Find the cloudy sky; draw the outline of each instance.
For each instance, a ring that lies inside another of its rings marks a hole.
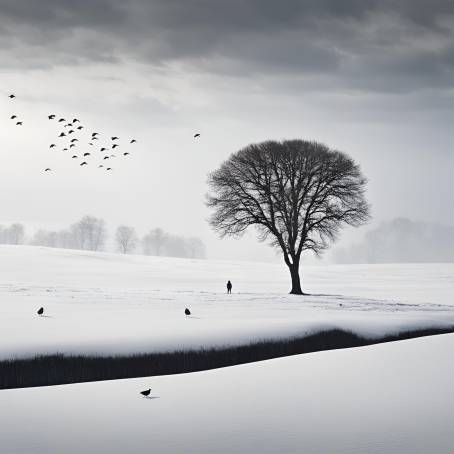
[[[397,216],[454,225],[452,180],[454,171],[454,2],[447,0],[235,0],[0,0],[0,144],[0,223],[19,221],[32,228],[60,228],[89,213],[105,218],[111,227],[124,223],[136,226],[140,234],[157,225],[177,234],[202,236],[211,258],[274,259],[274,252],[255,241],[253,232],[241,241],[217,239],[206,223],[208,212],[204,204],[206,176],[233,152],[254,141],[298,138],[318,140],[353,155],[369,179],[368,197],[373,207],[374,224]],[[111,174],[91,166],[79,168],[54,137],[60,129],[46,118],[51,113],[67,118],[78,117],[89,131],[99,131],[103,136],[118,135],[125,149],[127,138],[138,138],[131,157],[113,160]],[[8,118],[17,114],[25,124],[19,128]],[[344,243],[356,237],[354,232],[345,232]],[[201,133],[200,141],[191,138],[196,131]],[[8,100],[9,93],[16,93],[16,100]],[[42,171],[51,166],[52,174]],[[48,149],[56,141],[56,149]]]

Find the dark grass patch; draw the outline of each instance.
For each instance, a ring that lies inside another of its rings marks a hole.
[[[224,348],[217,348],[133,355],[129,356],[70,356],[61,354],[55,355],[39,356],[34,358],[0,361],[0,389],[16,388],[53,385],[106,380],[185,373],[212,369],[318,351],[356,347],[426,336],[450,333],[454,332],[454,327],[441,329],[429,329],[410,331],[373,340],[362,337],[353,333],[337,329],[325,331],[304,337],[281,340],[269,340],[246,345]]]

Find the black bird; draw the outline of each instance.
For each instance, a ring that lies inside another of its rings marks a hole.
[[[48,119],[51,120],[55,118],[55,115],[53,114],[49,115],[48,114]]]
[[[55,144],[51,144],[49,148],[52,148],[56,146]]]
[[[68,151],[68,148],[65,148],[61,151]]]
[[[93,132],[92,135],[92,137],[100,134],[97,132]]]
[[[37,312],[38,315],[41,316],[42,316],[44,312],[44,308],[42,307],[41,306]]]
[[[64,137],[67,135],[63,132],[61,132],[59,136],[60,137]]]
[[[86,156],[90,156],[90,154],[91,153],[87,152],[83,154],[84,158]]]
[[[103,165],[99,165],[98,168],[100,168],[105,167]]]
[[[52,170],[50,168],[46,168],[44,171],[47,172]]]
[[[15,119],[18,117],[15,115],[13,115],[9,118],[11,119]]]
[[[14,99],[16,96],[14,94],[10,94],[9,97],[10,99]]]
[[[120,145],[116,144],[113,144],[112,147],[112,149],[114,149]]]
[[[132,143],[136,143],[138,141],[136,139],[132,139],[130,142],[132,145]]]
[[[73,131],[72,129],[68,131],[68,134],[70,134],[74,133],[74,129]]]
[[[91,146],[93,146],[93,143],[87,143]]]
[[[77,129],[80,130],[84,128],[83,126],[78,126]]]
[[[191,313],[189,309],[187,307],[185,310],[185,315],[187,316],[191,315]]]
[[[88,165],[87,162],[85,162],[85,161],[81,163],[80,166],[87,165]]]
[[[73,143],[79,140],[77,138],[73,138],[73,140],[72,138],[70,142]]]
[[[77,155],[73,155],[72,158],[72,159],[77,158],[79,157]]]
[[[108,150],[107,148],[103,147],[99,150],[102,152]]]
[[[62,122],[67,121],[63,118],[61,118],[57,121],[60,122]]]
[[[106,156],[103,158],[104,160],[109,159],[109,156]]]
[[[142,391],[139,393],[145,397],[148,397],[149,396],[151,392],[151,387],[150,389],[143,391]]]
[[[118,137],[115,136],[110,138],[112,139],[110,140],[114,141],[120,139]]]
[[[16,121],[16,125],[23,125],[23,122],[22,121],[18,121],[17,123]]]
[[[194,138],[196,138],[200,137],[200,133],[196,133],[195,135],[194,133]]]
[[[81,122],[76,118],[74,118],[72,122],[74,123],[79,122]]]
[[[123,156],[126,156],[130,154],[131,153],[125,152],[124,151]]]
[[[95,136],[92,136],[91,140],[99,140],[99,138]]]
[[[64,127],[71,127],[74,125],[71,123],[67,123],[69,124],[64,125]]]
[[[109,167],[105,170],[109,171],[113,169],[112,168]]]
[[[75,147],[76,146],[73,142],[70,146],[70,148]]]

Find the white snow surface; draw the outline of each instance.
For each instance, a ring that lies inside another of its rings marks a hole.
[[[0,391],[0,452],[11,454],[124,454],[158,453],[163,454],[274,454],[278,453],[293,454],[397,454],[451,454],[454,441],[451,418],[454,413],[454,389],[452,385],[454,335],[449,334],[360,348],[313,353],[198,373],[49,387]],[[139,392],[151,387],[151,399],[140,397]]]
[[[0,246],[0,359],[57,353],[80,354],[123,354],[217,347],[247,343],[255,341],[299,336],[331,328],[342,328],[372,338],[416,328],[454,326],[454,264],[325,266],[301,267],[304,288],[311,296],[288,295],[289,277],[284,264],[272,264],[150,257],[19,246]],[[225,294],[225,283],[229,278],[233,284],[233,295]],[[43,305],[46,317],[38,317],[36,311]],[[184,315],[185,306],[193,312],[191,318]]]

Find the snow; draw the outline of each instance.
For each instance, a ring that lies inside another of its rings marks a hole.
[[[454,335],[444,335],[353,349],[314,353],[198,373],[93,383],[0,391],[0,444],[3,452],[12,454],[103,453],[111,454],[156,452],[161,454],[294,453],[316,454],[333,453],[404,454],[451,453],[454,440],[451,421],[454,410],[454,391],[452,385]],[[140,397],[139,391],[152,387],[151,399]]]
[[[0,331],[2,335],[0,359],[32,356],[49,353],[122,354],[232,345],[260,340],[299,336],[325,329],[339,327],[373,338],[415,328],[454,326],[454,303],[453,299],[454,264],[329,266],[302,267],[304,287],[312,296],[288,296],[289,277],[284,265],[272,264],[132,256],[21,246],[0,246]],[[228,278],[233,282],[233,295],[227,295],[224,288]],[[36,310],[44,305],[46,317],[37,317]],[[194,315],[185,318],[184,307],[189,307]]]

